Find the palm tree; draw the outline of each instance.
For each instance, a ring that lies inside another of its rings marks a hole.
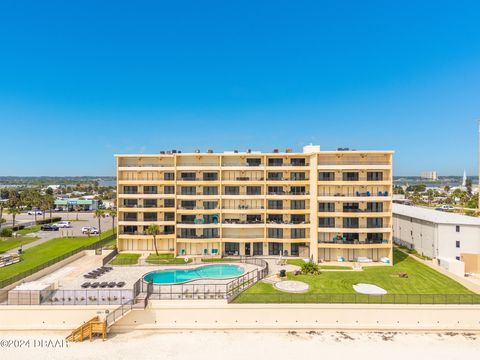
[[[79,211],[83,208],[82,205],[77,205],[79,204],[75,205],[74,204],[74,208],[76,212],[76,219],[78,222],[79,218]]]
[[[3,211],[5,206],[5,203],[2,201],[0,201],[0,229],[3,222],[7,222],[5,221],[2,222],[2,218],[4,221],[5,219],[3,219]]]
[[[158,225],[156,224],[150,224],[147,229],[147,234],[151,235],[153,236],[153,240],[155,251],[157,256],[159,255],[158,252],[156,240],[156,235],[158,235],[160,230]]]
[[[101,219],[105,217],[105,210],[101,209],[98,209],[94,211],[94,217],[98,219],[98,224],[99,236],[101,233]]]
[[[15,226],[16,215],[20,214],[21,212],[22,211],[18,208],[13,206],[8,208],[7,209],[7,214],[8,212],[11,216],[12,214],[12,228],[16,227]]]
[[[115,233],[115,219],[117,215],[117,212],[115,208],[110,208],[112,209],[107,210],[107,212],[111,218],[112,220],[112,229],[114,235]]]
[[[46,194],[42,196],[40,202],[40,207],[42,210],[43,214],[43,218],[45,221],[45,215],[46,211],[50,210],[50,220],[52,217],[52,211],[51,213],[52,208],[54,205],[54,198],[52,195]]]

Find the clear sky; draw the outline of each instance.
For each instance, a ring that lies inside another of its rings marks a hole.
[[[300,1],[224,1],[47,1],[1,0],[0,5],[0,175],[114,175],[114,153],[155,153],[163,149],[263,150],[292,147],[297,150],[311,142],[330,150],[340,147],[395,150],[395,175],[417,175],[423,170],[437,169],[441,175],[462,175],[464,167],[471,176],[477,171],[477,138],[476,121],[480,116],[480,1]]]

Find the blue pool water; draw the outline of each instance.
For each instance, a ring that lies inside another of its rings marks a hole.
[[[161,270],[152,272],[145,275],[144,280],[148,282],[152,282],[155,284],[169,284],[182,283],[194,280],[202,279],[206,278],[211,279],[222,279],[236,277],[241,275],[245,272],[242,267],[235,265],[207,265],[191,269],[183,269]]]

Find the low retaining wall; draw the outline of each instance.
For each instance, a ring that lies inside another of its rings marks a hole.
[[[148,307],[142,311],[135,311],[128,315],[113,326],[112,331],[124,331],[135,329],[182,330],[194,329],[245,330],[325,329],[340,330],[391,330],[480,331],[480,305],[398,305],[338,304],[228,304],[216,302],[175,302],[150,301]]]
[[[480,332],[480,305],[407,305],[329,304],[227,304],[221,301],[181,301],[177,302],[159,301],[150,301],[146,310],[134,309],[111,327],[113,332],[131,331],[137,329],[167,331],[199,330],[340,330],[395,331],[457,331]],[[0,330],[72,330],[96,315],[105,316],[105,310],[113,311],[116,306],[0,306]]]

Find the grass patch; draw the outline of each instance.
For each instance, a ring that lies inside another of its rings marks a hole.
[[[429,257],[419,253],[415,249],[411,249],[407,247],[401,245],[397,245],[397,247],[407,253],[415,256],[421,259],[426,260],[431,260],[433,259]]]
[[[17,234],[23,234],[21,235],[29,234],[31,233],[40,231],[42,225],[36,225],[16,231]]]
[[[151,264],[166,265],[178,265],[182,264],[191,263],[193,259],[189,258],[187,263],[186,261],[185,263],[185,259],[176,257],[175,256],[174,254],[161,254],[157,255],[153,253],[147,257],[146,262]]]
[[[332,270],[351,270],[352,268],[353,267],[347,266],[325,265],[319,265],[319,269]],[[301,259],[287,259],[287,264],[301,267],[305,262]]]
[[[138,264],[138,259],[140,258],[141,254],[131,253],[120,253],[109,263],[112,265],[133,265]]]
[[[60,256],[64,255],[81,247],[92,244],[102,239],[104,239],[112,235],[112,230],[103,232],[100,236],[82,237],[56,238],[28,249],[21,254],[21,262],[1,268],[0,269],[0,281],[7,279],[20,273],[26,271],[43,264]]]
[[[225,262],[237,262],[241,261],[239,259],[231,258],[202,258],[201,261],[207,263]]]
[[[284,302],[288,297],[288,301],[303,300],[310,295],[318,300],[318,295],[327,294],[357,294],[352,286],[357,283],[367,283],[376,285],[387,290],[388,294],[463,294],[467,295],[475,294],[462,285],[448,277],[415,260],[399,250],[394,248],[394,266],[386,266],[366,267],[360,272],[325,272],[315,276],[286,274],[289,279],[301,281],[308,283],[310,288],[306,295],[300,294],[290,294],[278,291],[270,284],[259,282],[238,296],[235,302]],[[408,273],[408,278],[400,278],[398,273]]]
[[[3,253],[11,249],[13,249],[27,244],[32,242],[39,239],[37,238],[39,237],[30,237],[24,236],[22,237],[10,237],[6,238],[4,237],[0,237],[0,253]]]

